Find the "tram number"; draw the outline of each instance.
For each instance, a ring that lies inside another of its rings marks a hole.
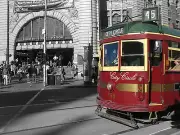
[[[115,94],[111,93],[108,93],[108,95],[111,99],[115,99]]]
[[[149,8],[143,9],[143,21],[154,21],[158,20],[158,8],[156,7],[152,8]]]

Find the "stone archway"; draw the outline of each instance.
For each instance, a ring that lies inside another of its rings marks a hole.
[[[14,54],[15,44],[16,37],[21,28],[29,21],[33,19],[34,18],[41,16],[44,16],[44,12],[42,10],[41,12],[37,12],[29,13],[27,14],[18,21],[12,30],[10,34],[10,53],[12,54]],[[66,16],[60,12],[58,11],[48,11],[47,14],[47,16],[53,17],[61,21],[66,25],[70,32],[72,36],[73,40],[73,45],[76,45],[78,43],[77,28],[76,26],[71,19]],[[11,55],[13,56],[15,55]],[[12,59],[14,59],[13,57]]]

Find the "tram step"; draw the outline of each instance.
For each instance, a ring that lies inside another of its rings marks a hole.
[[[98,116],[109,119],[110,120],[115,121],[115,122],[123,124],[136,129],[138,128],[138,125],[132,121],[130,120],[119,117],[106,113],[102,112],[103,111],[96,110],[95,112]]]
[[[150,103],[149,106],[161,106],[163,104],[157,103]]]

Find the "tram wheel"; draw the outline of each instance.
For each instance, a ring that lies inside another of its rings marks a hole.
[[[99,105],[98,105],[96,110],[100,112],[102,111],[102,107]]]
[[[152,126],[153,125],[159,124],[159,123],[158,119],[152,119],[151,124],[152,122]]]

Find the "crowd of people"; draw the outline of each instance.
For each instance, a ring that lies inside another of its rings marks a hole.
[[[15,62],[11,62],[8,66],[4,61],[4,63],[0,65],[0,81],[1,85],[7,85],[11,84],[11,81],[15,78],[20,82],[24,80],[28,82],[26,83],[36,83],[37,81],[37,76],[41,77],[42,79],[43,75],[43,66],[42,64],[34,63],[29,64],[25,63],[21,64]],[[51,63],[47,62],[46,66],[46,70],[47,74],[57,74],[61,75],[62,81],[66,80],[65,79],[65,70],[63,66],[57,65],[57,63]],[[78,70],[73,64],[69,63],[67,66],[67,67],[71,67],[72,71],[73,77],[77,74]]]
[[[40,75],[40,71],[42,70],[42,67],[39,65],[31,63],[33,64],[20,64],[12,62],[8,65],[5,63],[1,64],[0,67],[0,82],[1,84],[6,85],[11,84],[12,79],[17,78],[19,82],[23,80],[23,78],[27,78],[27,82],[29,82],[30,78],[32,78],[34,82],[37,75]]]
[[[8,65],[7,66],[6,62],[2,62],[4,63],[0,64],[0,84],[3,85],[7,85],[12,84],[12,80],[17,80],[18,82],[22,82],[32,83],[30,84],[35,83],[41,79],[37,79],[37,77],[42,79],[43,77],[43,65],[38,63],[39,62],[25,63],[17,63],[14,61],[13,61]],[[63,82],[66,78],[65,76],[67,73],[72,75],[72,79],[73,78],[78,75],[78,69],[77,65],[70,62],[69,62],[67,66],[62,66],[56,62],[47,62],[46,65],[46,70],[47,74],[60,75],[61,77],[61,81]],[[96,66],[92,66],[92,79],[94,83],[97,83],[98,71],[98,67]],[[83,74],[82,77],[84,76]],[[46,81],[48,82],[47,79]]]

